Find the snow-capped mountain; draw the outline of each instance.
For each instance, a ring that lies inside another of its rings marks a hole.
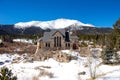
[[[16,23],[14,27],[19,29],[24,28],[28,28],[33,26],[36,27],[40,27],[40,28],[45,30],[46,29],[60,29],[70,27],[68,26],[77,27],[75,28],[85,26],[90,27],[94,27],[94,25],[90,24],[86,24],[81,22],[77,20],[64,19],[62,18],[60,19],[59,19],[48,21],[34,21],[26,22],[22,22]]]
[[[81,22],[77,20],[64,19],[62,18],[63,19],[59,19],[48,21],[37,21],[23,22],[15,23],[17,24],[5,25],[1,24],[0,27],[0,34],[5,35],[10,35],[8,34],[15,35],[24,35],[22,34],[27,35],[37,35],[42,34],[46,31],[49,31],[51,29],[55,29],[68,28],[72,30],[76,30],[79,32],[77,33],[84,34],[100,34],[111,33],[112,29],[110,28],[98,28],[91,24],[86,24]]]

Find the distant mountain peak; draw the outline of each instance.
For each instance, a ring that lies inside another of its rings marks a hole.
[[[16,23],[14,27],[16,28],[20,28],[18,29],[23,28],[28,28],[33,26],[36,27],[40,27],[42,29],[57,29],[66,28],[72,25],[75,25],[73,26],[78,27],[79,25],[79,27],[83,26],[94,27],[94,25],[90,24],[86,24],[81,22],[77,20],[65,19],[66,18],[62,18],[58,19],[49,21],[36,21],[22,22]]]

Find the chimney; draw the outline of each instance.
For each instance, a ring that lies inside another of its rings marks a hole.
[[[66,42],[70,42],[69,30],[66,29],[65,32],[65,40]]]

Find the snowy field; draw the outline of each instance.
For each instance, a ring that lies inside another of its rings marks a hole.
[[[9,67],[7,68],[12,69],[12,72],[17,76],[18,80],[87,80],[91,79],[90,75],[89,60],[87,57],[80,57],[78,53],[73,51],[65,50],[61,51],[64,52],[73,56],[77,56],[79,58],[76,60],[71,60],[70,62],[66,63],[62,63],[58,62],[51,58],[47,60],[43,61],[37,61],[29,62],[24,59],[27,57],[29,57],[25,54],[20,56],[21,55],[15,54],[12,55],[8,54],[0,54],[0,68],[4,66]],[[96,80],[120,80],[120,65],[116,66],[112,66],[100,64],[101,63],[101,59],[90,59],[92,60],[91,65],[93,68],[95,63],[97,65],[96,70],[96,76],[97,76]],[[83,72],[85,72],[84,74],[80,74]]]

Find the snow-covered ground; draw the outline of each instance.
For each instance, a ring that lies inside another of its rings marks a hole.
[[[12,73],[13,71],[14,75],[17,75],[18,80],[85,80],[90,79],[90,72],[88,64],[89,64],[89,59],[86,57],[80,57],[78,53],[74,51],[65,50],[61,51],[64,52],[73,56],[77,56],[79,58],[76,60],[71,60],[70,62],[66,63],[64,63],[58,62],[51,58],[47,60],[43,61],[40,61],[26,62],[24,59],[26,55],[22,55],[20,56],[16,54],[11,55],[9,54],[1,54],[0,57],[0,67],[6,66],[7,67],[10,69],[12,69]],[[104,64],[100,65],[96,68],[97,80],[120,80],[120,65],[115,66],[103,65]],[[93,59],[91,64],[95,63],[95,61],[97,65],[98,64],[101,62],[101,59]],[[21,58],[16,63],[15,60],[19,58]],[[77,75],[82,72],[85,72],[85,74],[83,74]],[[3,61],[3,65],[2,63]]]
[[[14,42],[19,42],[28,43],[32,43],[32,40],[28,39],[30,40],[24,39],[13,39]]]

